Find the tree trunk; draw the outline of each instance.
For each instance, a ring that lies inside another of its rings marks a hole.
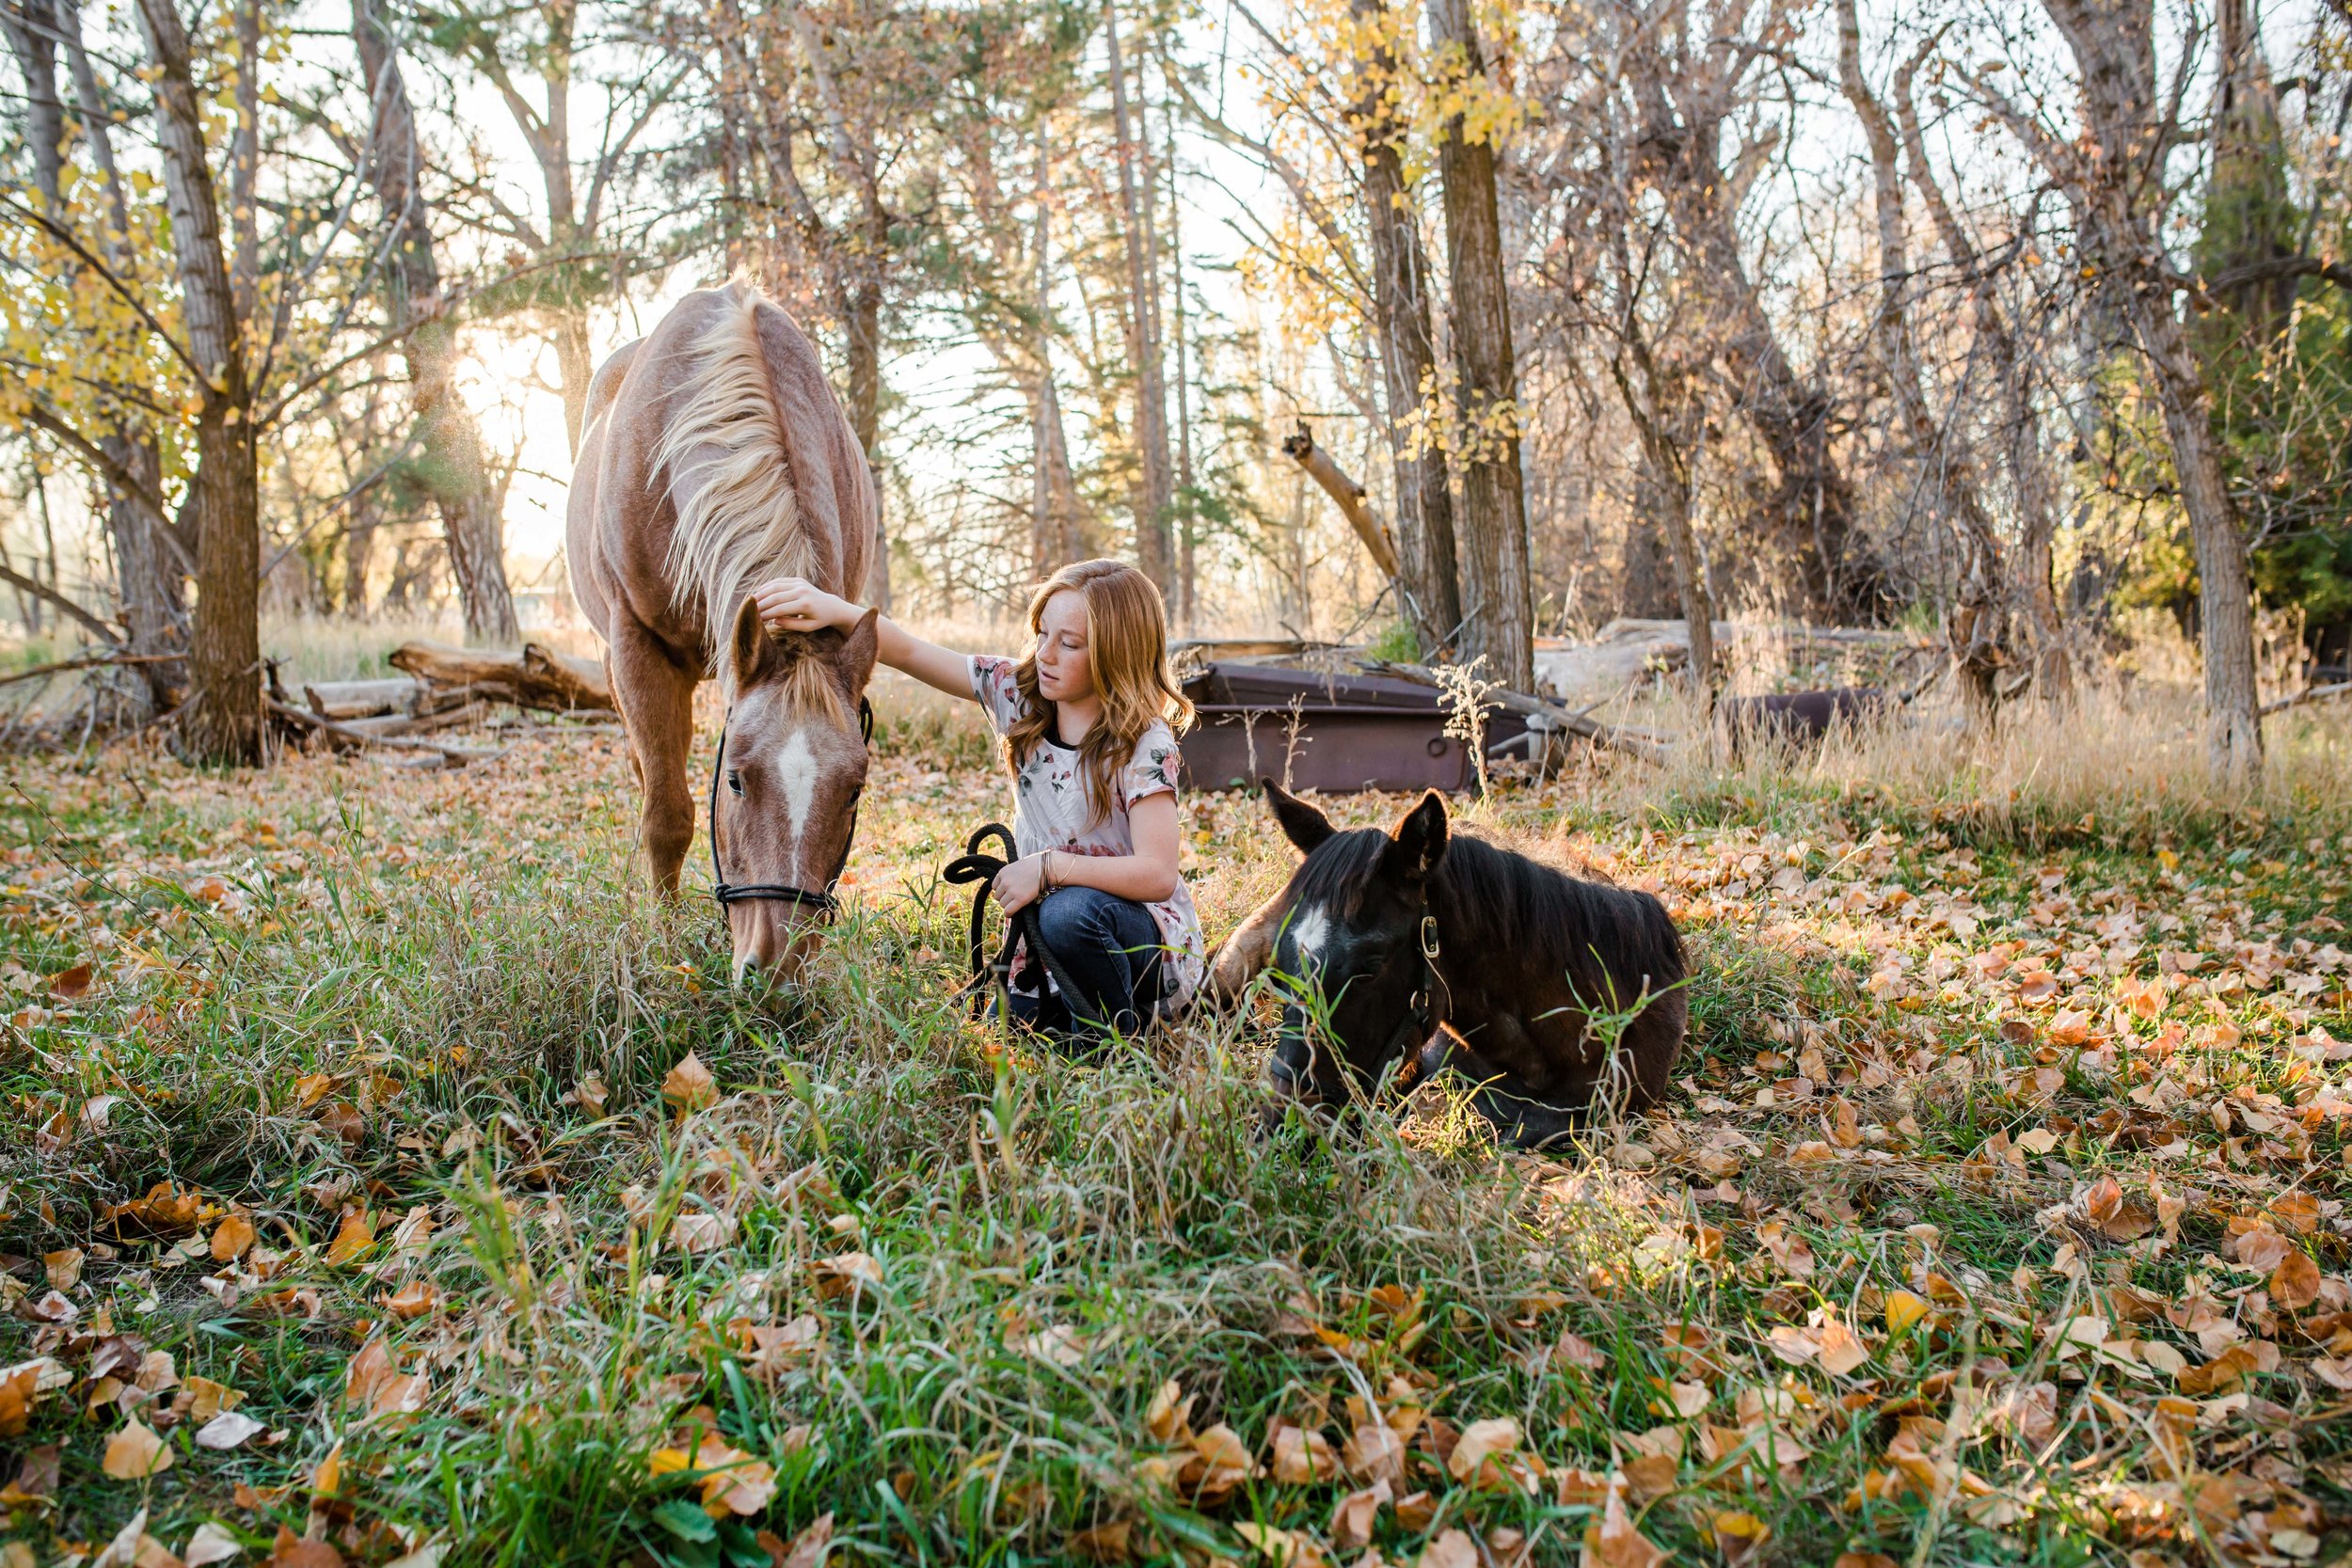
[[[1136,376],[1136,413],[1135,426],[1140,474],[1136,528],[1137,565],[1168,596],[1172,589],[1171,481],[1163,363],[1156,327],[1156,281],[1145,191],[1137,173],[1138,145],[1132,123],[1119,31],[1118,0],[1105,0],[1104,9],[1130,300],[1127,321],[1127,354]]]
[[[1176,492],[1177,499],[1175,575],[1178,626],[1189,634],[1197,630],[1197,559],[1198,510],[1195,494],[1188,372],[1187,322],[1184,285],[1180,192],[1177,185],[1177,150],[1172,104],[1167,114],[1170,290],[1174,305],[1174,333],[1177,451]]]
[[[1454,514],[1445,453],[1429,423],[1423,404],[1439,389],[1429,304],[1430,278],[1417,210],[1404,178],[1400,150],[1406,134],[1393,106],[1399,68],[1390,34],[1398,20],[1382,0],[1351,0],[1351,14],[1369,44],[1359,63],[1355,112],[1362,140],[1364,209],[1372,246],[1375,323],[1388,411],[1387,440],[1390,449],[1410,619],[1425,660],[1451,646],[1462,621]]]
[[[576,458],[583,428],[589,388],[595,370],[588,318],[585,309],[567,305],[559,311],[552,335],[557,356],[561,387],[564,404],[567,436],[571,454]]]
[[[2250,587],[2245,537],[2222,478],[2221,460],[2201,372],[2184,328],[2166,301],[2138,293],[2131,304],[2136,326],[2153,364],[2183,502],[2190,523],[2200,579],[2200,627],[2208,721],[2208,760],[2217,776],[2242,784],[2260,774],[2262,740],[2250,607]]]
[[[848,357],[848,412],[851,427],[873,479],[877,511],[875,538],[865,586],[866,602],[888,614],[892,609],[893,592],[890,546],[882,476],[877,456],[882,371],[881,283],[868,280],[852,290],[847,322]]]
[[[2151,364],[2197,557],[2210,764],[2217,777],[2241,784],[2257,777],[2263,761],[2246,541],[2224,481],[2203,372],[2172,303],[2173,284],[2158,235],[2168,193],[2144,171],[2160,168],[2179,128],[2158,105],[2152,0],[2042,0],[2065,40],[2078,67],[2080,141],[2052,145],[2027,119],[2004,103],[2002,113],[2066,188],[2082,250]]]
[[[219,215],[187,37],[174,0],[138,0],[148,56],[187,348],[211,373],[199,386],[196,437],[198,467],[191,483],[197,521],[198,596],[193,631],[193,697],[184,730],[191,753],[203,760],[234,764],[261,762],[263,739],[258,625],[259,510],[248,366],[221,237]]]
[[[1490,139],[1471,139],[1457,114],[1442,127],[1439,148],[1453,302],[1451,323],[1458,381],[1456,447],[1463,469],[1462,574],[1465,602],[1461,652],[1466,657],[1484,658],[1487,675],[1522,693],[1533,688],[1532,609],[1528,532],[1520,468],[1514,351],[1496,189],[1495,149]],[[1483,77],[1486,67],[1465,0],[1429,0],[1433,36],[1439,47],[1459,52],[1455,66],[1465,81]]]
[[[2022,609],[2033,640],[2035,689],[2043,698],[2063,698],[2071,689],[2071,664],[2053,579],[2054,543],[2059,514],[2056,486],[2042,443],[2040,417],[2032,403],[2030,372],[1994,288],[1994,270],[1982,264],[1979,253],[1960,224],[1935,177],[1916,112],[1911,86],[1931,50],[1923,45],[1896,75],[1895,99],[1909,173],[1936,229],[1950,265],[1968,278],[1978,340],[1985,355],[2004,427],[2003,446],[2017,518],[2018,541],[2014,558],[2012,597]]]
[[[1041,582],[1062,565],[1081,559],[1084,546],[1079,510],[1051,355],[1053,269],[1051,244],[1050,154],[1041,126],[1038,136],[1033,235],[1033,313],[1025,371],[1032,422],[1033,459],[1032,580]]]
[[[33,163],[36,185],[43,197],[46,214],[56,219],[62,216],[60,192],[62,173],[63,106],[58,95],[56,45],[59,21],[50,0],[17,0],[17,4],[0,9],[0,30],[6,31],[25,82],[24,139]]]
[[[146,660],[136,667],[145,685],[150,716],[177,706],[187,691],[189,673],[184,660],[165,657],[187,648],[188,623],[185,592],[189,550],[162,511],[163,464],[151,429],[126,421],[96,443],[109,468],[107,523],[116,562],[117,588],[130,652]],[[82,39],[79,6],[68,0],[56,8],[85,138],[101,177],[111,225],[104,236],[104,250],[119,272],[131,273],[128,203],[111,144],[111,119]]]
[[[353,0],[353,33],[377,117],[371,137],[366,172],[394,231],[386,263],[392,325],[401,330],[422,454],[421,479],[439,510],[469,639],[490,643],[513,643],[520,635],[503,563],[501,515],[484,459],[479,428],[454,389],[455,331],[448,318],[425,205],[415,181],[422,160],[396,51],[376,9],[378,0]]]
[[[1938,513],[1952,534],[1958,562],[1952,610],[1947,619],[1947,639],[1967,708],[1975,723],[1990,723],[2006,635],[1998,540],[1967,452],[1945,440],[1945,427],[1929,404],[1902,293],[1911,274],[1898,140],[1890,119],[1863,75],[1857,0],[1837,0],[1840,79],[1844,93],[1862,125],[1870,150],[1882,288],[1871,327],[1881,366],[1896,406],[1903,440],[1935,495]]]

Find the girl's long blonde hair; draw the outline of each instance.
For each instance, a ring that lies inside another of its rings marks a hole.
[[[1164,720],[1179,735],[1192,724],[1194,707],[1177,686],[1168,666],[1166,626],[1160,593],[1143,574],[1123,562],[1101,558],[1064,566],[1035,590],[1026,613],[1031,631],[1041,638],[1045,607],[1057,593],[1073,592],[1082,597],[1088,615],[1087,657],[1091,683],[1102,703],[1102,715],[1079,745],[1080,772],[1088,793],[1091,824],[1104,820],[1118,798],[1119,777],[1152,722]],[[1005,736],[1006,764],[1017,779],[1022,766],[1046,739],[1054,710],[1039,689],[1035,642],[1013,671],[1023,710]]]

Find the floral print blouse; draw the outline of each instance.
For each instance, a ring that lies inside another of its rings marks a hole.
[[[1022,764],[1015,784],[1014,835],[1023,856],[1049,849],[1083,855],[1123,856],[1135,853],[1129,813],[1133,804],[1154,794],[1177,792],[1178,739],[1166,722],[1155,720],[1139,738],[1131,760],[1119,775],[1119,798],[1100,821],[1090,821],[1092,811],[1076,750],[1044,741]],[[1180,876],[1170,897],[1142,906],[1152,915],[1168,948],[1160,1012],[1172,1015],[1189,1004],[1205,976],[1205,947],[1189,890]],[[971,689],[999,735],[1007,733],[1024,711],[1011,660],[975,655],[970,659]]]

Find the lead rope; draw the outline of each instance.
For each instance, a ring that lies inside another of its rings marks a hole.
[[[1025,940],[1028,950],[1041,960],[1072,1014],[1077,1021],[1099,1029],[1106,1026],[1104,1019],[1043,940],[1038,911],[1041,896],[1009,914],[1007,935],[992,959],[985,959],[985,913],[995,876],[1018,857],[1015,838],[1004,824],[992,821],[974,832],[966,842],[965,852],[948,863],[941,874],[951,884],[977,882],[967,927],[967,952],[970,973],[956,994],[969,994],[973,1016],[982,1014],[993,993],[982,987],[993,977],[994,996],[1001,998],[1007,1018],[1010,1012],[1010,973],[1015,950]],[[983,853],[981,847],[993,839],[1004,847],[1004,857]]]

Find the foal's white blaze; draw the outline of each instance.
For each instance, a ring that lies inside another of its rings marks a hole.
[[[796,729],[778,752],[775,765],[793,836],[792,864],[795,874],[799,872],[800,845],[818,783],[818,759],[808,741],[805,730]]]
[[[1328,914],[1321,905],[1309,908],[1296,918],[1294,927],[1294,939],[1296,949],[1302,958],[1319,960],[1329,933]]]

